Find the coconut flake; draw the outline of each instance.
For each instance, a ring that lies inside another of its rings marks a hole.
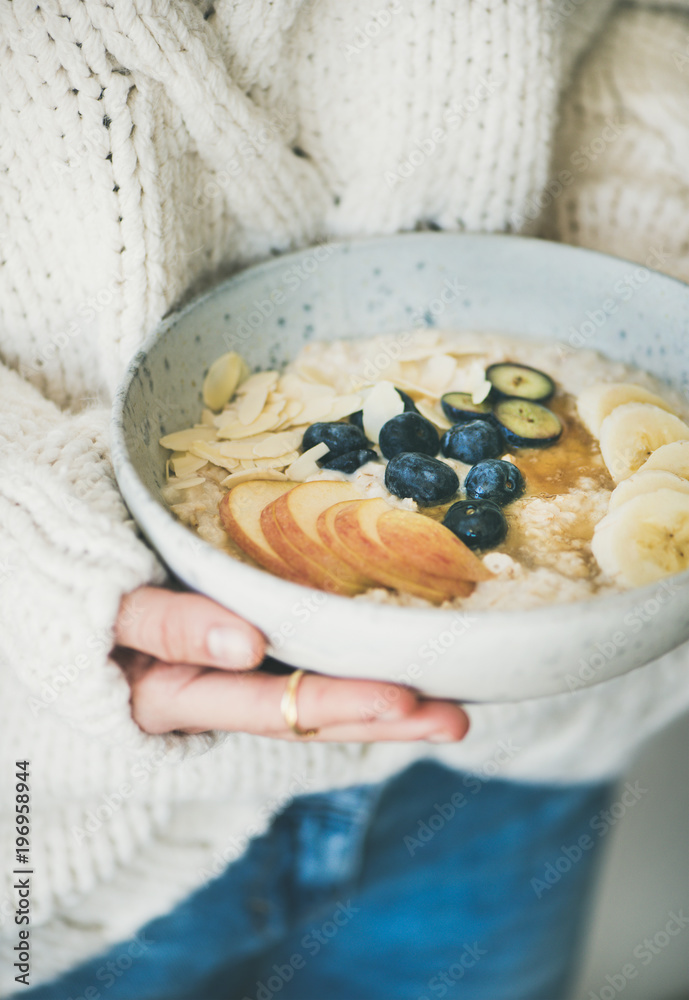
[[[363,427],[367,438],[377,444],[379,440],[379,434],[382,427],[389,419],[400,414],[404,411],[404,403],[392,382],[382,380],[374,385],[368,394],[363,405]]]
[[[294,481],[303,482],[310,477],[316,475],[320,472],[320,468],[317,464],[317,460],[322,458],[331,451],[325,442],[321,442],[306,451],[294,462],[286,469],[286,477]]]

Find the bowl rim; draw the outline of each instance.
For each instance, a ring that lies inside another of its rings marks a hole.
[[[129,455],[125,440],[124,411],[130,387],[152,348],[181,320],[200,306],[226,289],[239,286],[256,275],[281,267],[307,255],[322,243],[316,243],[242,268],[181,305],[172,307],[151,330],[130,360],[114,392],[110,419],[111,455],[117,483],[126,505],[143,534],[148,534],[137,518],[142,501],[161,529],[167,531],[172,539],[188,540],[191,535],[203,556],[212,560],[232,558],[202,538],[181,522],[154,496],[141,479]],[[399,624],[400,617],[411,615],[418,620],[428,616],[439,622],[439,615],[449,619],[461,614],[485,623],[491,620],[507,623],[528,614],[530,620],[546,617],[553,624],[570,615],[574,608],[608,610],[612,614],[618,609],[628,611],[629,596],[634,593],[638,605],[651,598],[671,580],[673,589],[689,585],[689,569],[655,582],[616,593],[522,609],[489,609],[425,607],[377,603],[373,601],[355,602],[362,610]],[[415,231],[394,234],[330,241],[336,252],[351,253],[361,247],[400,241],[473,241],[548,246],[551,251],[563,255],[591,257],[628,264],[649,271],[651,281],[678,285],[689,294],[689,283],[630,259],[583,247],[560,243],[535,236],[500,233],[477,233]],[[268,575],[285,594],[301,595],[325,592],[312,587],[281,579],[268,571],[237,560],[232,560],[242,571],[252,574],[257,584]],[[353,607],[353,598],[330,593],[327,598],[343,609]],[[167,566],[166,557],[154,547],[155,554]]]

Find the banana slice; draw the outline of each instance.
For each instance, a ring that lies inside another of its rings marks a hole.
[[[577,398],[577,407],[579,415],[586,427],[595,437],[599,437],[603,420],[617,407],[632,402],[652,404],[668,412],[673,412],[671,405],[657,395],[638,385],[627,383],[597,383],[583,390]]]
[[[689,441],[683,440],[664,445],[656,449],[638,471],[659,470],[673,473],[689,481]]]
[[[603,420],[600,430],[600,445],[602,456],[613,479],[618,483],[627,478],[640,469],[654,451],[664,445],[681,440],[689,440],[689,426],[674,415],[659,407],[646,403],[627,403],[617,407]]]
[[[593,553],[604,572],[626,587],[633,587],[648,584],[689,568],[689,495],[672,489],[662,489],[634,497],[609,514],[596,526],[592,542]]]
[[[660,469],[646,469],[647,462],[639,471],[620,483],[613,491],[610,497],[609,508],[612,511],[636,496],[662,489],[672,489],[689,494],[689,481],[671,472],[664,471]],[[668,445],[663,447],[674,447],[674,445]],[[685,443],[689,446],[689,442]]]

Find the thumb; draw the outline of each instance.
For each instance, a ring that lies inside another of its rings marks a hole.
[[[144,586],[123,597],[115,627],[115,644],[140,651],[169,663],[180,663],[245,670],[258,665],[265,655],[265,639],[259,630],[213,601],[198,594],[173,592],[162,588]]]

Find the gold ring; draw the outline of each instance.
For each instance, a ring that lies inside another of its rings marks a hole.
[[[297,697],[298,688],[301,680],[305,672],[303,669],[298,669],[289,676],[280,704],[280,710],[286,723],[295,735],[306,738],[310,738],[314,736],[318,733],[318,729],[309,729],[305,730],[299,727],[298,720]]]

